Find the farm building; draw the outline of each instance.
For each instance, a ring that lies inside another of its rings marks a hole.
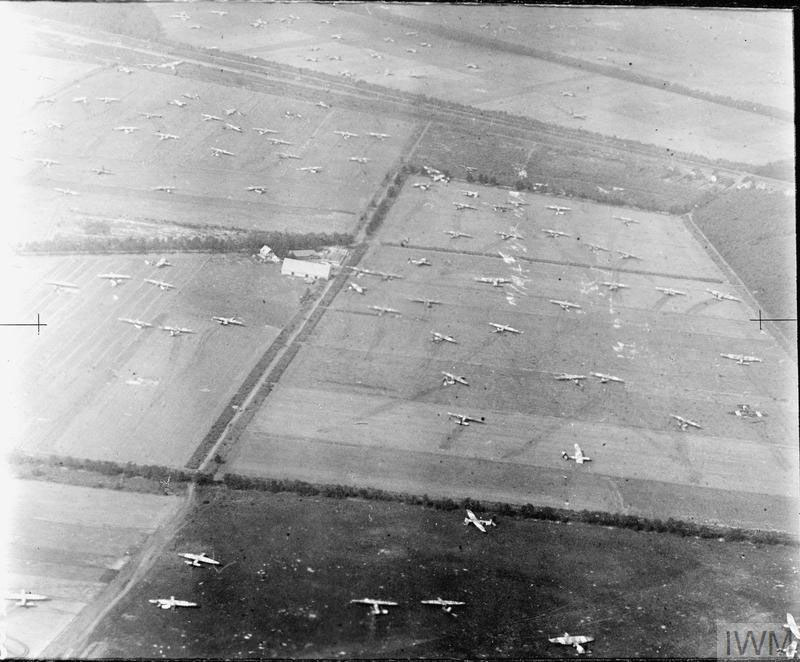
[[[303,261],[289,258],[285,258],[283,262],[281,271],[282,275],[289,275],[315,279],[320,278],[328,280],[330,276],[331,265],[327,263]]]

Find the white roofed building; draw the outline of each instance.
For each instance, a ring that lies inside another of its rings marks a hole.
[[[331,264],[322,262],[314,262],[285,258],[282,265],[281,274],[286,275],[315,279],[321,278],[327,280],[330,278]]]

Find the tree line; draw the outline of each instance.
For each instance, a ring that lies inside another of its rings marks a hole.
[[[598,511],[576,511],[529,504],[486,503],[470,498],[458,500],[420,495],[394,493],[375,488],[340,485],[319,485],[296,480],[274,479],[227,473],[222,481],[228,488],[238,490],[254,490],[274,493],[287,492],[305,496],[318,496],[341,499],[359,498],[367,500],[398,502],[446,511],[471,509],[517,519],[532,519],[565,523],[575,522],[643,531],[670,533],[686,537],[692,536],[706,539],[719,538],[729,541],[748,541],[759,544],[780,544],[798,546],[798,539],[784,532],[755,530],[732,527],[704,525],[672,518],[666,520]]]
[[[298,233],[283,231],[250,230],[232,232],[226,235],[198,232],[197,234],[154,237],[140,236],[115,237],[102,234],[94,234],[86,236],[74,235],[59,235],[46,239],[29,241],[18,246],[19,252],[36,253],[139,253],[196,251],[226,253],[237,252],[253,254],[258,252],[263,245],[269,245],[278,257],[286,257],[291,250],[317,249],[331,245],[348,246],[354,241],[353,235],[349,233]]]

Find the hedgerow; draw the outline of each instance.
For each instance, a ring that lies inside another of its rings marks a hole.
[[[211,475],[203,472],[189,471],[161,465],[143,465],[130,462],[119,462],[59,455],[33,456],[18,452],[8,455],[9,464],[45,465],[87,471],[109,476],[137,477],[152,480],[165,481],[169,479],[171,484],[190,483],[206,484],[212,481]]]
[[[280,231],[228,231],[226,235],[214,234],[207,230],[191,235],[185,234],[155,237],[135,236],[121,237],[109,236],[105,233],[84,236],[74,235],[57,235],[49,239],[30,241],[18,246],[19,252],[36,253],[140,253],[165,252],[199,251],[228,253],[232,252],[257,253],[264,244],[269,245],[278,257],[284,257],[292,250],[316,249],[333,245],[346,246],[352,244],[354,235],[347,233],[296,233]]]
[[[490,512],[517,519],[533,519],[565,523],[582,523],[649,532],[677,534],[683,537],[716,538],[728,541],[748,541],[758,544],[778,544],[798,546],[800,541],[790,534],[776,531],[765,531],[695,523],[679,519],[671,518],[666,521],[634,515],[596,511],[573,511],[529,504],[485,503],[469,498],[463,499],[458,503],[448,498],[403,494],[372,488],[338,485],[313,484],[302,481],[246,476],[227,472],[222,480],[228,488],[242,491],[253,490],[274,493],[288,492],[309,496],[321,496],[340,499],[351,498],[404,503],[410,505],[419,505],[445,511],[469,509],[486,513]]]

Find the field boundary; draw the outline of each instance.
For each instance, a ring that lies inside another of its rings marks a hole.
[[[399,114],[428,120],[434,115],[451,123],[469,124],[474,130],[474,121],[477,115],[487,135],[501,127],[527,134],[546,135],[552,139],[587,142],[658,159],[662,150],[651,144],[607,136],[578,129],[572,129],[498,111],[488,111],[433,97],[405,93],[382,86],[364,82],[343,82],[339,77],[300,67],[279,63],[260,58],[257,63],[246,56],[231,52],[217,52],[212,55],[202,48],[165,39],[154,41],[103,31],[94,31],[91,35],[80,25],[51,19],[37,23],[37,27],[45,33],[77,34],[104,48],[153,52],[159,48],[159,56],[191,58],[206,67],[222,71],[226,65],[230,72],[240,77],[234,84],[243,84],[245,77],[254,75],[261,78],[256,81],[250,79],[249,83],[270,84],[272,93],[279,89],[312,94],[311,89],[323,89],[338,96],[340,101],[357,99],[362,102],[377,102],[384,113],[390,105]],[[786,186],[788,181],[754,174],[753,165],[712,158],[697,154],[676,152],[673,157],[680,162],[731,171],[738,175],[745,173],[760,180],[773,182],[777,185]],[[91,54],[102,61],[117,63],[119,56]],[[67,45],[60,43],[57,48],[65,49]]]
[[[296,480],[261,478],[226,472],[221,480],[229,489],[245,491],[288,492],[306,496],[320,496],[344,499],[359,498],[366,500],[397,502],[448,511],[470,509],[521,519],[534,519],[548,521],[575,522],[661,533],[674,533],[685,537],[716,538],[731,541],[748,541],[758,544],[776,544],[800,546],[800,539],[785,532],[773,530],[760,530],[714,525],[699,525],[693,522],[671,518],[664,520],[600,511],[579,511],[528,504],[521,505],[498,502],[464,499],[457,501],[447,498],[430,497],[426,494],[418,495],[337,484],[319,484]]]
[[[423,250],[435,252],[501,259],[499,254],[481,252],[442,247],[433,247],[409,244],[403,245],[393,242],[381,242],[381,245],[412,250]],[[615,266],[614,270],[623,273],[658,276],[662,277],[719,284],[723,285],[724,281],[717,278],[660,272]],[[554,260],[543,258],[534,258],[516,255],[515,259],[524,262],[550,264],[560,266],[568,266],[582,268],[604,268],[608,269],[611,267],[600,267],[586,263]]]
[[[41,653],[42,657],[52,659],[77,657],[81,655],[93,631],[100,622],[111,610],[145,575],[153,565],[166,546],[172,539],[196,502],[194,484],[190,484],[186,495],[173,505],[173,512],[151,533],[134,558],[130,559],[112,581],[108,583],[99,595],[81,611]]]
[[[217,226],[195,226],[172,223],[173,227],[182,230],[187,227],[193,234],[186,232],[169,237],[150,237],[135,235],[109,237],[95,234],[59,236],[46,239],[29,241],[15,249],[16,254],[27,256],[48,255],[97,254],[182,253],[257,253],[264,244],[268,244],[279,257],[284,256],[292,250],[315,249],[324,246],[350,246],[353,242],[353,235],[349,233],[289,233],[277,230],[273,231],[249,230],[234,227],[224,230]]]
[[[266,365],[270,365],[283,346],[284,353],[254,392],[242,400],[250,399],[248,405],[237,420],[227,429],[215,437],[216,441],[207,448],[206,456],[213,451],[213,446],[217,444],[215,459],[218,467],[224,463],[237,442],[241,434],[251,421],[293,360],[306,338],[311,334],[332,300],[338,295],[345,283],[346,279],[343,272],[332,280],[326,291],[304,323],[299,324],[299,320],[305,315],[305,311],[297,320],[293,320],[294,328],[286,334],[285,339],[295,333],[290,342],[281,344],[273,343],[275,349]],[[350,253],[346,264],[350,265],[358,263],[368,248],[368,244],[362,244]],[[208,462],[207,458],[204,462],[199,462],[197,466],[201,467]],[[200,453],[200,446],[192,460]],[[291,327],[287,326],[284,331]]]
[[[288,324],[284,327],[255,364],[232,398],[227,403],[223,411],[213,424],[184,466],[187,470],[198,470],[207,460],[207,456],[212,452],[214,447],[226,434],[227,428],[249,396],[252,390],[281,350],[287,346],[287,340],[295,331],[307,313],[312,304],[310,300],[305,300]]]
[[[580,511],[527,504],[523,505],[492,501],[481,502],[473,499],[456,500],[415,494],[392,492],[378,489],[336,484],[319,484],[296,480],[263,478],[221,471],[214,477],[205,472],[178,470],[168,467],[153,466],[144,467],[107,461],[95,461],[59,456],[35,456],[16,453],[9,458],[11,464],[38,463],[82,469],[106,475],[128,474],[139,475],[141,470],[159,470],[164,477],[178,475],[178,481],[193,485],[211,485],[237,491],[253,491],[279,493],[292,493],[304,496],[321,496],[343,499],[355,498],[403,503],[450,511],[465,508],[492,512],[517,518],[583,523],[704,538],[719,538],[729,541],[748,541],[758,544],[778,544],[800,547],[800,538],[782,531],[748,529],[715,525],[699,525],[691,521],[671,518],[664,520],[598,511]],[[119,489],[133,491],[123,485]]]
[[[758,310],[764,309],[742,280],[730,266],[721,254],[694,221],[691,211],[681,217],[684,225],[702,247],[715,264],[726,276],[731,283],[735,285],[740,292],[745,294],[746,301],[753,309]],[[771,330],[771,335],[778,343],[792,360],[797,364],[797,347],[793,340],[784,334],[780,326],[771,322],[766,322],[762,324]]]

